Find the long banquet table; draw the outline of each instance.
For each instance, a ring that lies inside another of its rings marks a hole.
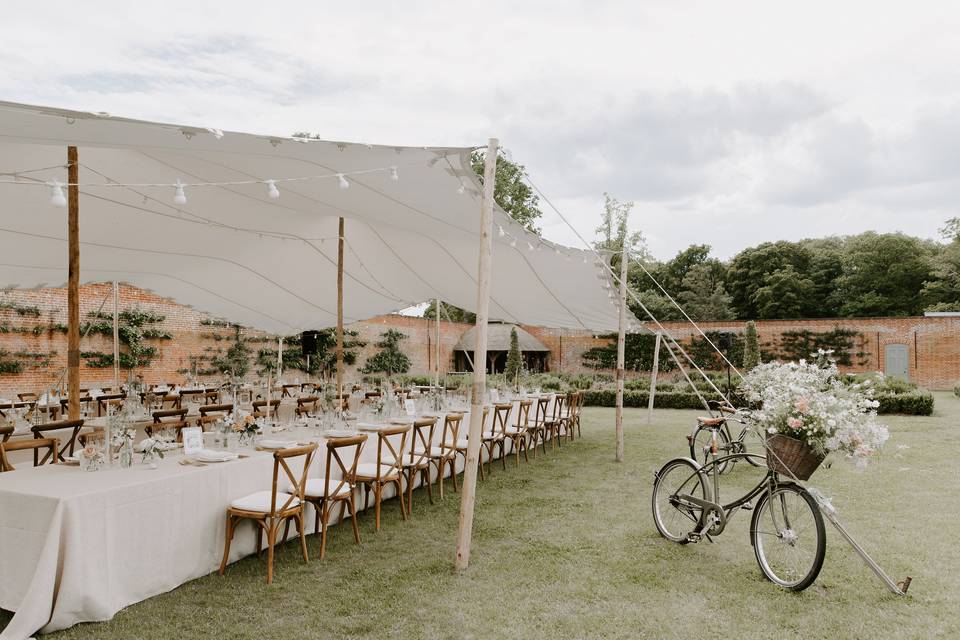
[[[17,612],[0,635],[0,640],[21,640],[36,632],[47,633],[82,622],[108,620],[121,609],[215,571],[220,563],[225,531],[225,508],[232,500],[271,486],[273,453],[251,449],[243,451],[248,457],[201,466],[179,464],[184,455],[172,451],[154,470],[137,463],[130,469],[105,469],[91,473],[69,465],[30,466],[0,475],[0,577],[0,608]],[[326,468],[324,439],[309,429],[293,428],[267,438],[321,443],[309,475],[321,478]],[[231,562],[255,552],[254,527],[239,527],[231,547]],[[376,462],[376,433],[372,431],[360,457],[363,462]],[[443,418],[441,413],[433,440],[440,442]],[[469,422],[468,411],[461,426],[461,437],[465,437]],[[307,515],[308,532],[314,519],[312,512]]]

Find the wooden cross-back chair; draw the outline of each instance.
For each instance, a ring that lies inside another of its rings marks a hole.
[[[421,480],[421,486],[426,486],[430,503],[433,504],[432,484],[430,476],[430,469],[431,453],[434,430],[437,423],[437,418],[423,418],[412,423],[411,441],[408,453],[402,460],[402,466],[406,488],[406,509],[408,515],[412,515],[413,485],[418,474]]]
[[[506,429],[508,425],[509,416],[512,410],[512,403],[499,403],[494,405],[490,429],[484,428],[482,432],[482,442],[488,453],[487,465],[488,471],[492,472],[492,464],[495,449],[499,449],[504,471],[506,467],[506,462],[505,444],[507,437]],[[486,408],[484,418],[486,418]]]
[[[369,495],[372,488],[375,495],[375,528],[378,532],[381,527],[381,506],[384,487],[392,484],[396,486],[403,520],[407,519],[402,483],[402,462],[406,448],[408,435],[411,429],[410,424],[387,427],[379,430],[377,436],[377,454],[375,463],[359,463],[355,476],[356,482],[364,487],[365,501],[365,509],[369,507]]]
[[[74,452],[77,437],[84,423],[83,419],[71,420],[53,421],[38,425],[33,426],[31,429],[35,440],[43,439],[51,432],[63,430],[69,430],[70,432],[65,441],[56,452],[55,457],[58,462],[63,462],[65,453],[72,456]],[[34,454],[34,466],[38,466],[46,462],[48,454],[41,461],[38,457],[39,452],[35,449]],[[61,441],[63,439],[55,438]]]
[[[267,414],[265,410],[268,402],[267,400],[256,400],[252,403],[253,411],[254,418],[263,417]],[[281,399],[272,399],[269,401],[270,407],[270,416],[277,417],[277,411],[281,403]]]
[[[10,438],[14,431],[14,427],[11,425],[0,425],[0,442],[7,442]]]
[[[153,412],[153,424],[145,426],[145,431],[151,438],[157,430],[168,428],[172,428],[176,430],[176,438],[177,442],[182,441],[182,430],[190,425],[186,418],[188,409],[166,409]]]
[[[105,429],[102,427],[94,427],[91,431],[78,434],[78,442],[81,447],[85,447],[88,441],[92,440],[94,441],[98,440],[103,441],[105,440]]]
[[[20,401],[25,402],[29,402],[36,403],[39,399],[39,394],[32,392],[26,392],[22,393],[18,393],[17,396]]]
[[[21,401],[17,402],[10,402],[0,403],[0,417],[7,418],[6,412],[17,409],[27,408],[31,408],[35,406],[36,402],[26,401]]]
[[[296,417],[306,416],[312,417],[318,412],[320,399],[319,397],[314,395],[315,396],[302,396],[297,399],[297,403],[295,411]]]
[[[215,405],[220,404],[220,391],[216,389],[207,389],[203,394],[203,405]]]
[[[102,416],[107,414],[107,407],[121,404],[126,396],[124,393],[112,393],[98,396],[96,400],[97,416]],[[84,400],[82,397],[81,402]]]
[[[281,387],[281,398],[286,397],[294,397],[292,393],[291,394],[291,389],[299,391],[300,387],[300,383],[292,383],[288,384],[283,384]]]
[[[569,393],[567,401],[567,414],[564,423],[564,431],[571,441],[576,437],[582,435],[580,428],[580,415],[584,399],[584,392],[581,390]]]
[[[449,413],[445,415],[439,444],[430,446],[429,461],[437,468],[437,483],[439,487],[440,498],[443,499],[444,480],[446,469],[449,465],[455,493],[458,489],[457,482],[456,457],[460,451],[459,445],[463,445],[463,454],[465,459],[467,440],[459,435],[460,428],[464,415],[459,413]]]
[[[522,449],[525,461],[529,462],[528,451],[528,441],[530,434],[529,414],[533,401],[529,400],[521,400],[518,404],[517,415],[514,425],[508,425],[505,429],[506,436],[512,443],[511,451],[515,454],[517,467],[520,463],[520,454]]]
[[[51,464],[56,464],[58,460],[59,444],[57,438],[38,438],[36,439],[20,439],[0,442],[0,472],[13,471],[15,468],[7,457],[7,452],[23,450],[33,450],[34,466],[38,466],[48,461]],[[38,463],[40,450],[47,450],[41,461]]]
[[[553,395],[553,403],[549,417],[544,422],[545,427],[551,442],[551,449],[562,446],[560,437],[565,418],[564,408],[566,397],[562,394],[558,393]]]
[[[234,404],[210,404],[199,407],[199,411],[200,415],[196,423],[201,429],[205,429],[205,425],[217,422],[232,413]]]
[[[544,454],[546,454],[546,443],[548,434],[548,430],[546,424],[550,398],[546,396],[535,398],[536,404],[533,421],[529,425],[528,429],[531,436],[532,447],[535,459],[537,443],[541,443]]]
[[[204,404],[204,397],[206,393],[206,389],[194,389],[190,390],[181,390],[179,394],[179,403],[177,408],[183,408],[184,404],[189,404],[192,402],[200,404]]]
[[[343,438],[331,438],[326,441],[326,465],[324,477],[308,479],[305,486],[304,501],[314,505],[316,514],[315,531],[321,533],[320,560],[324,559],[329,521],[329,516],[335,506],[340,504],[339,523],[343,522],[345,510],[349,509],[355,542],[360,545],[360,537],[354,493],[356,471],[364,444],[369,439],[365,433]]]
[[[231,543],[237,524],[243,520],[251,520],[257,525],[257,552],[261,551],[263,533],[267,534],[268,553],[267,566],[267,583],[271,584],[273,579],[274,549],[281,525],[288,524],[291,519],[296,521],[304,561],[309,561],[304,528],[304,493],[310,467],[318,445],[312,444],[279,450],[273,453],[274,460],[271,489],[254,493],[232,501],[227,510],[224,552],[219,571],[220,575],[224,574],[228,562]],[[298,476],[290,466],[295,458],[303,458],[303,469]],[[281,469],[289,491],[279,491]]]
[[[365,392],[363,402],[371,402],[375,399],[381,398],[383,394],[378,390],[376,391],[371,391]]]

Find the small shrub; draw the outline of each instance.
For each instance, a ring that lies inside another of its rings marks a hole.
[[[932,415],[934,406],[934,396],[928,391],[917,391],[909,393],[886,393],[877,395],[876,400],[880,403],[876,413],[881,414]]]

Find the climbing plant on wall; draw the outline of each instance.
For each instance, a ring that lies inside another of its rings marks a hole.
[[[131,369],[149,366],[158,354],[157,347],[146,342],[152,340],[168,340],[172,338],[170,334],[154,326],[164,320],[166,316],[139,309],[126,309],[118,313],[118,335],[121,348],[119,365],[124,369]],[[113,333],[112,314],[100,312],[91,312],[87,314],[88,321],[80,326],[81,335],[98,335],[112,337]],[[86,361],[87,366],[97,368],[113,367],[114,361],[113,354],[99,351],[84,351],[80,354]]]

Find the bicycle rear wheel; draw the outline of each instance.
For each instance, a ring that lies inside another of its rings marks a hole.
[[[667,462],[657,473],[652,496],[652,509],[655,526],[660,534],[667,539],[683,544],[687,543],[689,533],[697,530],[701,525],[703,509],[678,499],[678,496],[690,496],[707,500],[708,492],[705,483],[697,467],[690,459],[677,458]]]
[[[778,484],[773,490],[762,493],[754,508],[750,535],[758,563],[765,577],[779,586],[792,591],[801,591],[813,583],[821,569],[825,557],[826,535],[823,519],[814,499],[804,488],[792,483]]]
[[[711,444],[712,437],[710,428],[701,425],[696,431],[690,445],[691,458],[696,461],[703,467],[711,461],[711,455],[707,450]],[[729,439],[724,429],[717,429],[718,453],[719,458],[729,453],[733,452]],[[717,469],[718,473],[724,473],[734,463],[723,462],[719,464]]]

